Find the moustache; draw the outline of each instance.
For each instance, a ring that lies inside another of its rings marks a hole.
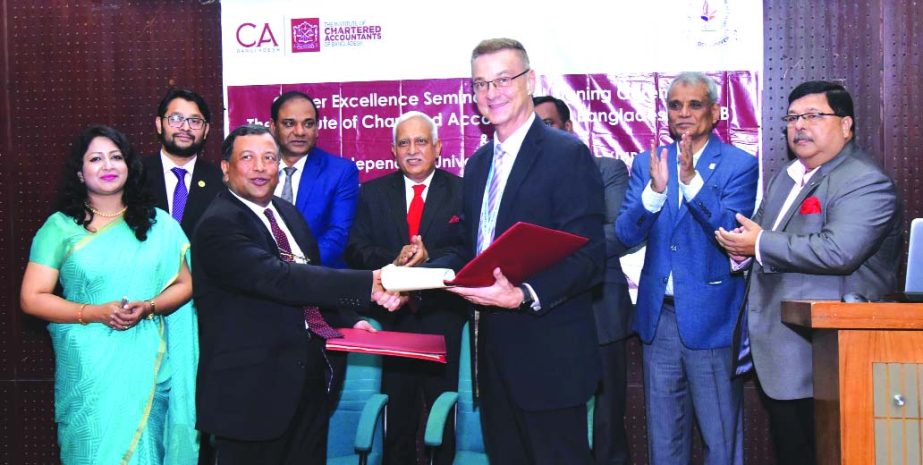
[[[801,132],[797,132],[794,138],[794,142],[801,142],[805,141],[809,142],[813,142],[813,138],[812,138],[806,134]]]

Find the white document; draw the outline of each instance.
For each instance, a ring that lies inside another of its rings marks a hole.
[[[453,280],[455,277],[453,270],[445,268],[435,268],[401,267],[390,264],[381,269],[381,278],[383,287],[388,291],[397,292],[402,292],[422,290],[446,288],[445,281]]]

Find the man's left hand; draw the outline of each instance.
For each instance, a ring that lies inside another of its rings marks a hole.
[[[447,290],[461,296],[470,302],[478,305],[514,309],[518,308],[524,299],[523,291],[519,287],[515,286],[506,278],[499,267],[494,269],[495,282],[492,286],[475,288],[459,287],[448,288]]]
[[[715,233],[715,237],[718,242],[729,254],[738,258],[745,257],[751,257],[755,255],[755,247],[757,238],[762,230],[758,224],[747,218],[739,213],[736,213],[736,219],[742,225],[731,232],[719,227]]]
[[[355,329],[359,329],[364,330],[368,332],[374,332],[378,331],[367,321],[365,320],[360,320],[352,326]]]
[[[679,152],[678,156],[679,168],[679,177],[681,182],[686,185],[689,185],[691,181],[696,177],[696,172],[693,160],[692,139],[688,134],[684,133],[681,138],[679,144]]]

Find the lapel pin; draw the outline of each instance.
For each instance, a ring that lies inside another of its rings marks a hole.
[[[709,170],[714,170],[716,166],[717,165],[713,162],[711,163],[708,165]]]
[[[205,181],[204,180],[200,180],[198,181],[198,185],[200,188],[204,188],[206,185]]]

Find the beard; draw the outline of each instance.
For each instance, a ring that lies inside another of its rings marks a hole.
[[[187,147],[179,147],[172,139],[167,139],[165,134],[161,133],[159,136],[161,143],[168,153],[181,157],[191,157],[198,154],[203,146],[205,141],[204,138],[197,140]]]

